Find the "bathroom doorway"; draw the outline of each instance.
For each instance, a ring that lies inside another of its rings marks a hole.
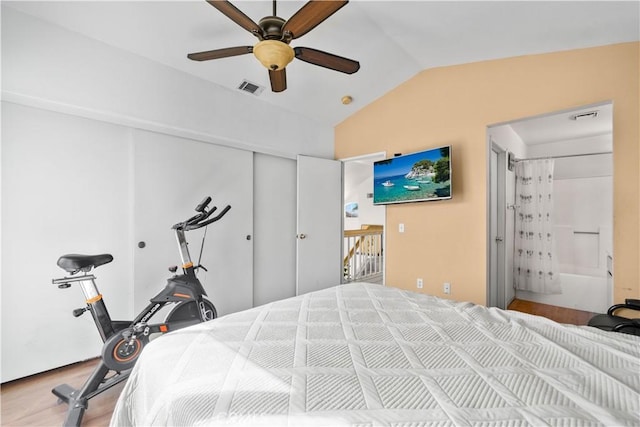
[[[488,185],[488,247],[498,235],[505,251],[488,251],[488,281],[487,304],[505,308],[513,298],[572,309],[594,312],[605,312],[613,301],[613,158],[612,103],[604,102],[568,111],[564,111],[488,126],[487,134],[489,174]],[[523,185],[548,180],[549,189],[534,198],[548,198],[551,204],[550,214],[533,209],[526,204],[532,195],[524,195]],[[538,163],[544,163],[551,168],[542,173],[529,175],[524,171],[526,165],[529,169]],[[527,247],[523,240],[547,239],[547,246]],[[495,151],[505,150],[507,161],[500,165]],[[549,220],[548,228],[536,230],[527,227]],[[495,266],[503,263],[503,281],[495,271]],[[547,282],[548,287],[538,287],[537,282]],[[545,259],[545,266],[537,262],[534,258]],[[492,207],[503,216],[491,214]],[[500,180],[504,181],[502,187],[496,185]]]

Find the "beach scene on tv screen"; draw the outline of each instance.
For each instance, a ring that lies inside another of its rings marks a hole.
[[[447,146],[412,154],[400,156],[380,161],[374,162],[374,204],[397,203],[416,201],[436,200],[451,197],[451,188],[450,147]]]

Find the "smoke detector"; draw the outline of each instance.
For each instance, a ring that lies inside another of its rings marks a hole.
[[[350,104],[353,100],[352,96],[348,95],[346,95],[341,98],[341,100],[342,104],[346,105]]]

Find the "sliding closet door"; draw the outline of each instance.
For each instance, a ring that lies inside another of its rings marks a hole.
[[[342,162],[305,156],[297,156],[297,204],[298,208],[297,219],[297,291],[298,295],[340,284],[342,271],[342,207],[343,203],[342,188]]]
[[[255,153],[254,160],[254,305],[259,306],[270,302],[296,296],[296,243],[295,239],[296,229],[296,160]]]
[[[124,127],[2,101],[2,256],[0,325],[2,329],[1,364],[1,382],[8,381],[100,355],[102,343],[89,314],[76,318],[71,315],[72,310],[84,306],[84,298],[77,283],[66,289],[60,289],[50,282],[67,274],[55,264],[61,255],[71,253],[90,254],[111,253],[115,260],[94,270],[100,291],[104,294],[111,314],[116,318],[131,316],[130,283],[131,272],[130,247],[130,185],[129,174],[130,130]],[[50,394],[52,404],[55,398]]]
[[[223,219],[208,226],[204,250],[201,262],[209,271],[200,270],[198,276],[219,314],[223,315],[252,307],[253,301],[253,153],[166,135],[137,130],[134,134],[134,241],[131,246],[134,253],[134,298],[136,310],[141,309],[163,286],[170,274],[167,267],[181,264],[175,236],[170,226],[195,214],[194,207],[207,196],[212,196],[212,203],[221,211],[228,203],[232,208]],[[198,264],[201,243],[205,228],[186,232],[193,264]]]

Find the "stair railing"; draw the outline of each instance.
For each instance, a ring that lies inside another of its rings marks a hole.
[[[383,255],[383,225],[362,225],[360,230],[344,230],[344,253],[346,254],[343,261],[343,276],[345,282],[364,281],[376,279],[381,279],[382,275]]]

